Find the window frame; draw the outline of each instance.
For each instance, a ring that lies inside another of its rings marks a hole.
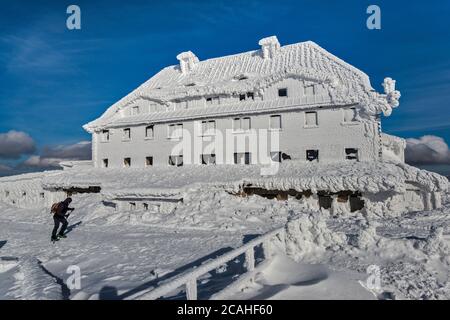
[[[305,111],[304,114],[304,128],[318,128],[319,126],[319,122],[318,111]],[[315,124],[313,125],[308,125],[308,123],[307,118],[308,120],[307,114],[315,114]]]
[[[123,167],[126,168],[130,168],[131,166],[131,157],[126,157],[124,158],[123,159]],[[128,162],[128,166],[126,163]],[[128,158],[128,161],[127,160]]]
[[[145,134],[145,139],[148,140],[153,140],[155,136],[155,131],[154,133],[155,128],[154,124],[149,125],[145,126],[144,131],[145,129],[144,136]],[[150,136],[148,136],[148,130],[150,127],[152,131],[152,135]]]
[[[154,160],[153,156],[146,156],[145,159],[145,167],[152,167],[154,163],[154,161],[152,160]],[[151,164],[149,164],[149,160],[148,162],[149,158],[151,160]]]
[[[111,133],[109,129],[105,129],[101,131],[100,138],[100,142],[105,143],[110,142],[110,135]]]
[[[288,88],[286,87],[281,87],[283,88],[278,88],[278,98],[288,98],[289,93],[288,92]],[[283,95],[281,95],[281,92],[285,92],[285,94]]]
[[[319,162],[320,157],[320,153],[319,151],[321,150],[317,149],[306,149],[306,161],[312,162],[317,161],[315,162]],[[313,151],[316,152],[316,155],[314,159],[309,159],[308,157],[308,153],[309,151]]]
[[[122,133],[122,141],[131,141],[131,127],[126,127],[128,128],[123,128]],[[126,137],[125,132],[127,132],[128,130],[128,137]]]
[[[351,148],[344,148],[345,160],[347,160],[359,162],[360,161],[359,152],[359,148],[355,148],[353,147]],[[351,150],[353,150],[356,152],[351,152]],[[352,155],[353,153],[354,155],[354,156]]]
[[[168,124],[167,129],[168,127],[168,131],[167,134],[168,134],[167,138],[170,140],[179,140],[183,138],[183,123],[171,123],[173,124]],[[177,127],[181,127],[181,135],[179,136],[173,136],[173,132],[180,128]],[[173,128],[172,133],[170,129],[172,126]]]
[[[342,124],[347,125],[351,125],[358,124],[359,122],[356,118],[357,114],[356,107],[351,107],[349,108],[343,108],[342,111]],[[349,121],[346,121],[346,111],[349,110],[353,110],[354,112],[353,120]]]
[[[282,129],[282,119],[281,114],[276,114],[278,115],[270,115],[269,120],[269,130],[272,131],[281,131]],[[279,119],[279,128],[272,128],[272,119],[276,117],[280,118]]]
[[[170,166],[174,166],[179,167],[183,166],[184,162],[183,159],[183,155],[169,155],[168,164]],[[179,163],[178,159],[181,159],[181,163]],[[175,163],[172,158],[175,157]]]
[[[252,164],[251,153],[249,152],[234,152],[233,156],[234,164],[237,165],[250,165]],[[238,158],[238,155],[243,155],[244,157],[244,163],[239,163],[237,162]],[[248,159],[248,164],[247,162]]]

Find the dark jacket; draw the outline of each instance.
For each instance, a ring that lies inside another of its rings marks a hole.
[[[73,211],[74,209],[69,207],[69,203],[66,199],[59,204],[58,209],[57,209],[55,214],[56,216],[65,217],[65,214],[66,216],[68,210]]]

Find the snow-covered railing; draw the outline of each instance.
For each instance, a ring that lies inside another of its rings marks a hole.
[[[185,285],[187,300],[197,300],[197,279],[203,275],[208,273],[228,263],[242,254],[245,254],[245,261],[247,272],[242,275],[232,284],[223,291],[229,291],[228,289],[235,286],[235,283],[241,283],[252,278],[256,273],[257,269],[260,269],[265,263],[261,263],[255,270],[255,247],[262,245],[265,262],[269,261],[272,254],[271,249],[271,241],[278,236],[283,239],[285,235],[285,228],[279,228],[258,237],[239,247],[223,255],[218,257],[211,261],[193,269],[186,273],[176,276],[168,282],[163,284],[151,291],[140,295],[134,295],[131,299],[144,300],[154,300],[167,295],[179,288]],[[222,291],[212,296],[211,299],[219,299],[222,295]]]

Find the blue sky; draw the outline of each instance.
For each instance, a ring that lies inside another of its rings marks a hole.
[[[383,119],[383,131],[407,138],[435,134],[450,143],[450,119],[448,110],[450,97],[450,1],[334,1],[330,0],[262,1],[171,1],[80,1],[2,1],[0,15],[0,134],[13,130],[26,132],[36,142],[35,155],[46,149],[55,148],[91,139],[81,126],[99,116],[106,108],[166,66],[177,63],[176,54],[190,49],[201,59],[236,53],[256,49],[258,40],[264,36],[276,35],[282,44],[311,40],[368,74],[375,89],[381,91],[382,78],[389,76],[397,80],[397,87],[402,93],[399,108],[395,109],[392,116]],[[82,30],[67,30],[66,25],[66,9],[71,3],[81,7]],[[366,29],[366,9],[372,3],[381,7],[381,30]],[[27,158],[28,154],[15,159],[7,159],[0,163],[10,166]]]

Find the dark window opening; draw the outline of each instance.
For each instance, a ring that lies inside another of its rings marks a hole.
[[[254,100],[254,93],[252,92],[248,92],[247,94],[247,98],[250,99]]]
[[[153,166],[153,157],[151,156],[147,157],[146,158],[146,164],[147,168],[149,166]]]
[[[321,194],[319,193],[318,195],[319,207],[325,209],[330,209],[332,204],[332,199],[330,195],[326,194]]]
[[[103,166],[104,168],[108,168],[109,162],[109,160],[107,159],[103,159]]]
[[[288,95],[287,88],[281,88],[279,89],[278,90],[278,96],[281,97],[287,97]]]
[[[173,166],[177,166],[179,167],[183,165],[183,156],[181,155],[177,156],[169,156],[169,165]]]
[[[346,159],[349,160],[354,160],[358,161],[358,149],[354,148],[347,148],[345,149]]]
[[[282,160],[282,157],[281,152],[270,152],[270,156],[272,161],[275,162],[280,162],[281,164]]]
[[[246,153],[234,153],[234,163],[237,164],[242,164],[249,165],[251,161],[251,157],[249,152],[244,152]]]
[[[306,159],[309,161],[318,161],[319,159],[319,150],[306,150]]]
[[[349,196],[350,207],[350,211],[353,212],[360,210],[364,208],[364,200],[361,199],[361,195],[359,194],[353,194]]]
[[[124,158],[123,165],[124,163],[124,167],[130,167],[131,165],[131,158]]]
[[[242,101],[246,99],[246,98],[245,94],[240,94],[239,96],[239,100]]]
[[[216,164],[216,155],[214,154],[202,154],[201,156],[201,160],[203,165],[214,164]]]

